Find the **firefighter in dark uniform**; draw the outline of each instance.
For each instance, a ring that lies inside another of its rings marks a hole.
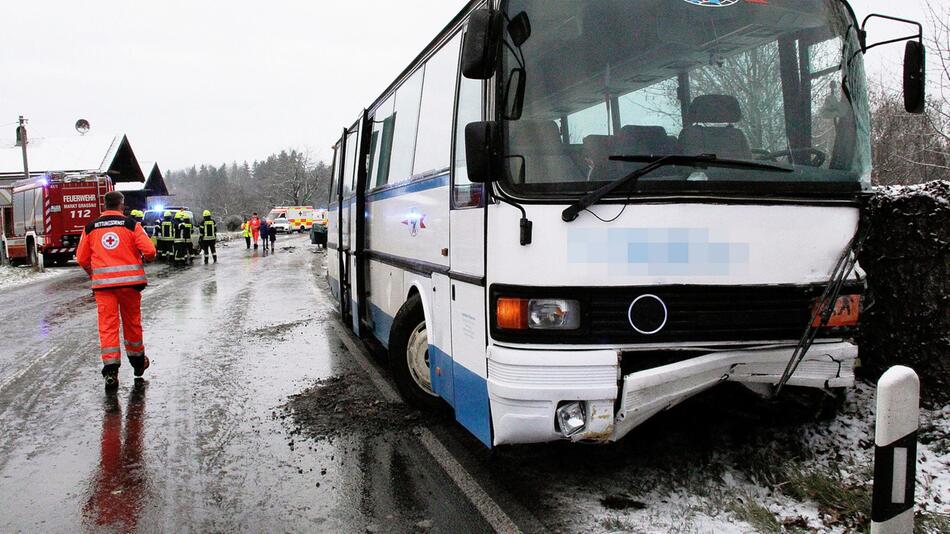
[[[175,237],[175,223],[173,217],[173,213],[165,210],[158,234],[158,241],[159,259],[170,262],[174,259]]]
[[[217,263],[216,244],[217,237],[216,232],[216,222],[212,219],[212,214],[210,210],[203,211],[203,222],[201,228],[201,246],[205,264],[209,264],[209,252],[213,259],[214,263]]]
[[[175,237],[175,264],[179,266],[193,263],[191,236],[192,238],[192,227],[189,216],[184,212],[180,212],[176,215],[177,223]]]

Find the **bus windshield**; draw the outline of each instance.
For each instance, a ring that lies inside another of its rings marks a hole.
[[[529,20],[530,36],[517,48],[509,30],[497,88],[498,112],[502,118],[506,175],[503,186],[521,197],[566,196],[586,193],[629,174],[647,163],[616,161],[618,156],[713,155],[721,159],[766,162],[789,168],[792,172],[770,172],[756,169],[668,166],[650,173],[615,195],[724,192],[729,194],[784,193],[820,194],[835,191],[851,194],[869,186],[871,162],[867,92],[860,47],[846,10],[839,0],[509,0],[502,4],[509,20]],[[518,107],[515,96],[519,76],[525,79],[524,102]]]

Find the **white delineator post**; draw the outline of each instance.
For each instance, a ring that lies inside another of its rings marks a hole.
[[[871,518],[871,534],[908,534],[914,531],[914,518],[917,436],[919,424],[919,399],[920,387],[918,375],[909,367],[897,366],[888,370],[880,379],[877,387],[874,474],[874,482]]]

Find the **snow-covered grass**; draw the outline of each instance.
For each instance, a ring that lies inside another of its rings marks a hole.
[[[802,532],[836,533],[863,532],[868,528],[873,462],[874,387],[862,382],[849,394],[837,418],[817,421],[806,412],[794,413],[731,394],[701,396],[628,435],[628,441],[605,447],[579,447],[560,444],[509,449],[494,460],[500,477],[505,470],[514,485],[541,488],[542,504],[555,529],[565,532],[672,532],[697,533]],[[917,480],[918,532],[950,532],[950,407],[922,412]]]
[[[16,267],[4,265],[0,267],[0,290],[11,288],[37,281],[46,280],[75,272],[78,267],[67,267],[47,268],[45,272],[40,273],[35,271],[29,266]]]

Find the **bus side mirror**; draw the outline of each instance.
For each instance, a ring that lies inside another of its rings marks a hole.
[[[480,9],[473,12],[469,19],[462,52],[462,73],[467,79],[484,80],[490,79],[494,74],[502,43],[503,17],[499,12],[487,9]]]
[[[905,48],[903,80],[904,103],[907,113],[920,114],[925,111],[926,97],[926,49],[919,41],[908,41]]]
[[[482,121],[467,124],[465,130],[466,163],[469,181],[473,183],[486,183],[491,181],[499,167],[498,163],[496,125],[494,121]]]
[[[511,71],[506,88],[505,95],[505,105],[504,118],[507,120],[519,120],[522,115],[525,100],[526,80],[526,71],[522,68],[516,68]]]

